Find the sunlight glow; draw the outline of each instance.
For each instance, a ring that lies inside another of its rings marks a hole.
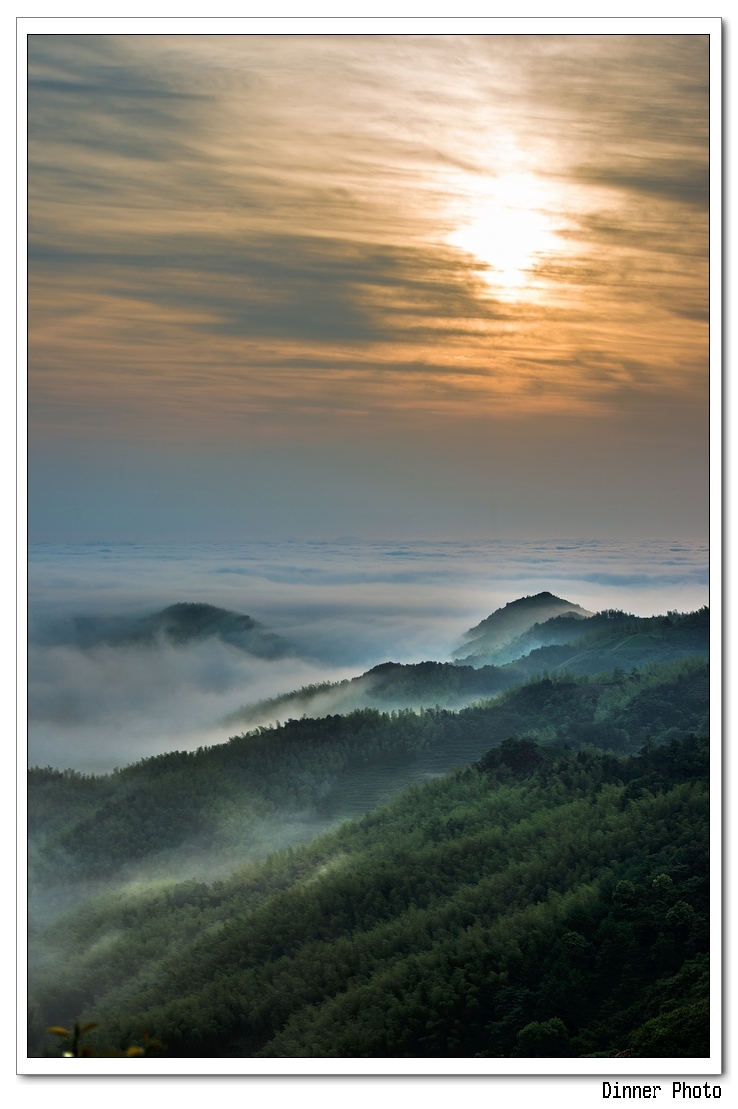
[[[507,174],[491,180],[483,195],[469,196],[469,208],[459,227],[447,238],[450,243],[475,256],[489,267],[484,276],[497,295],[509,300],[530,299],[541,295],[542,284],[535,274],[535,266],[547,255],[562,254],[569,249],[567,242],[558,233],[566,224],[560,214],[561,206],[554,187],[531,172]]]

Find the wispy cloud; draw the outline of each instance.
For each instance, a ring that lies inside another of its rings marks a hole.
[[[455,443],[468,422],[515,418],[525,435],[535,435],[529,416],[600,420],[603,440],[622,436],[634,409],[658,405],[662,422],[681,426],[683,410],[707,411],[707,42],[700,36],[233,36],[31,36],[29,55],[29,318],[31,443],[60,452],[101,435],[120,444],[211,445],[322,443],[414,431],[437,443],[439,419]]]
[[[594,217],[615,206],[627,225],[631,194],[706,205],[706,61],[704,40],[625,37],[481,39],[163,39],[133,38],[33,38],[30,58],[31,259],[39,268],[87,275],[92,288],[111,283],[117,295],[180,309],[186,326],[188,310],[196,308],[194,324],[241,335],[381,342],[390,334],[406,340],[402,317],[479,320],[511,315],[480,295],[479,262],[443,246],[446,234],[487,187],[510,172],[560,181],[561,231],[576,230],[591,243]],[[660,249],[679,256],[685,229],[673,224]],[[566,211],[567,182],[573,204],[585,203],[586,212]],[[606,188],[611,196],[582,191],[582,182]]]

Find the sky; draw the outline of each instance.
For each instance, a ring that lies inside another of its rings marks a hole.
[[[29,37],[29,513],[31,541],[177,542],[340,537],[440,539],[562,536],[705,540],[708,520],[708,41],[706,36],[88,36]]]

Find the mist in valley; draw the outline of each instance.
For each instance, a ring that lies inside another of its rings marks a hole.
[[[614,607],[645,616],[673,609],[692,611],[708,601],[706,544],[650,542],[384,543],[347,540],[331,544],[290,542],[178,547],[92,544],[77,546],[40,544],[31,548],[29,566],[29,763],[99,773],[163,751],[223,742],[234,730],[228,718],[238,710],[306,686],[340,682],[385,662],[449,661],[469,628],[512,599],[546,589],[591,611]],[[180,645],[163,640],[151,645],[99,643],[83,649],[63,630],[78,618],[142,618],[180,602],[211,604],[254,619],[265,633],[277,635],[288,650],[281,658],[262,658],[214,636]],[[304,711],[346,711],[340,696],[306,704]],[[278,706],[270,706],[254,724],[280,719]]]

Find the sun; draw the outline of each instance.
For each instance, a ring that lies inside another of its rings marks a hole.
[[[455,229],[447,237],[448,242],[475,257],[485,265],[484,278],[495,295],[511,300],[535,298],[543,294],[545,284],[535,272],[536,265],[548,256],[564,253],[567,249],[566,240],[561,237],[562,220],[555,190],[550,183],[531,173],[512,173],[491,179],[483,190],[466,197],[466,210]]]

